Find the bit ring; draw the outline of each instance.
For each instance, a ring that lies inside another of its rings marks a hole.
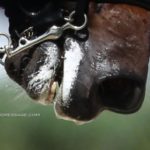
[[[3,47],[4,48],[0,48],[0,53],[5,53],[6,52],[6,48],[9,47],[11,47],[11,39],[9,35],[5,33],[0,33],[0,36],[2,36],[6,37],[8,41],[8,45]]]

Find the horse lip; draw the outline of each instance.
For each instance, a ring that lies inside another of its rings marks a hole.
[[[65,99],[67,101],[68,98],[69,100],[69,94],[72,87],[72,83],[75,82],[75,78],[74,78],[77,74],[78,67],[82,58],[82,55],[81,48],[76,40],[69,38],[66,40],[66,44],[64,49],[65,53],[63,57],[65,58],[63,59],[59,58],[62,60],[57,68],[56,67],[55,73],[53,79],[51,79],[49,83],[49,88],[46,90],[48,91],[46,95],[45,93],[40,99],[40,94],[39,97],[37,95],[37,101],[41,102],[45,104],[50,104],[56,102],[54,101],[59,101],[60,98],[57,97],[64,96],[63,99]],[[54,94],[54,92],[51,92],[51,88],[54,88],[51,86],[56,86],[52,84],[57,84],[56,90]],[[72,59],[77,60],[76,62],[73,62],[73,66],[70,65],[70,62],[72,65]],[[79,52],[79,59],[76,58],[76,57]],[[43,100],[43,97],[46,97],[45,100]],[[69,74],[70,76],[66,75]],[[70,71],[71,69],[71,73]],[[32,96],[32,93],[31,94]],[[34,97],[33,98],[34,100]]]
[[[63,70],[62,85],[60,89],[62,94],[61,95],[61,99],[65,102],[67,102],[68,101],[70,97],[70,93],[76,81],[77,76],[79,69],[80,64],[84,55],[83,54],[82,49],[79,43],[75,40],[71,38],[67,38],[65,42],[64,49],[65,50],[64,57],[65,58],[63,62]]]
[[[71,121],[78,125],[82,125],[87,123],[92,122],[92,120],[95,118],[88,120],[78,120],[72,117],[68,116],[64,113],[63,112],[57,105],[56,101],[54,104],[54,108],[56,109],[54,109],[56,117],[59,119],[62,119],[67,121]]]
[[[22,85],[26,90],[29,96],[34,100],[38,101],[47,97],[47,94],[49,94],[49,91],[53,82],[55,81],[55,77],[60,64],[59,65],[60,59],[60,51],[59,47],[55,44],[49,41],[47,41],[38,46],[32,56],[34,60],[31,61],[26,67],[26,69],[23,78],[23,82],[24,84]],[[39,63],[36,62],[39,61]],[[44,101],[43,99],[42,101]]]

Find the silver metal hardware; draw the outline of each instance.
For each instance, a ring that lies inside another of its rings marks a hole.
[[[8,46],[3,48],[1,51],[2,53],[6,53],[9,58],[15,55],[16,55],[21,52],[36,45],[37,44],[38,44],[47,40],[56,40],[60,38],[65,30],[70,29],[77,31],[81,30],[86,26],[87,22],[87,18],[86,13],[84,16],[85,20],[83,24],[80,26],[73,25],[71,22],[73,22],[73,16],[75,13],[75,11],[73,11],[68,17],[68,18],[64,19],[67,21],[64,25],[60,27],[56,26],[55,25],[49,28],[48,31],[41,35],[42,36],[37,37],[34,39],[29,40],[26,36],[21,37],[18,42],[18,48],[17,46],[14,50],[12,47],[11,41],[9,35],[1,33],[0,35],[2,36],[2,35],[8,38]],[[25,31],[29,31],[27,30],[29,29],[25,30]]]
[[[25,38],[29,39],[34,35],[33,28],[34,27],[30,27],[28,28],[21,33],[20,35],[21,37],[25,37]]]
[[[11,39],[9,35],[6,33],[0,33],[0,36],[2,36],[6,38],[7,38],[8,42],[7,46],[1,47],[0,48],[0,53],[6,53],[6,49],[8,49],[12,47]]]

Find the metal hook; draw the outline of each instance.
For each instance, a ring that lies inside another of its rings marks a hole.
[[[62,27],[63,30],[70,29],[72,29],[76,31],[82,30],[87,24],[87,16],[88,15],[84,14],[84,22],[81,26],[77,26],[71,23],[71,22],[75,21],[73,19],[73,14],[74,16],[75,12],[74,10],[73,13],[72,11],[67,19],[68,22],[64,25]]]
[[[8,45],[0,48],[0,53],[6,53],[6,49],[11,47],[11,42],[12,44],[10,36],[6,33],[0,33],[0,36],[2,36],[6,37],[8,41]]]
[[[3,46],[5,47],[0,47],[0,55],[1,53],[0,63],[3,67],[4,66],[6,57],[7,57],[7,49],[10,49],[12,46],[11,42],[12,44],[10,36],[6,33],[0,33],[0,36],[2,36],[6,37],[8,41],[8,45]]]

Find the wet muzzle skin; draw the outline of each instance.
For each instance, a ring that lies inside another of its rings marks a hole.
[[[101,111],[108,110],[119,113],[127,114],[135,112],[140,108],[144,99],[148,68],[149,52],[150,15],[148,10],[150,5],[148,1],[112,1],[98,1],[90,2],[86,0],[80,1],[67,1],[56,2],[44,0],[43,2],[38,2],[36,6],[29,5],[26,1],[18,1],[18,5],[8,5],[6,9],[6,13],[9,18],[10,26],[10,31],[12,42],[14,48],[18,47],[18,42],[22,37],[31,40],[36,39],[47,32],[54,25],[57,27],[63,26],[66,21],[76,26],[83,26],[85,18],[84,15],[88,17],[88,22],[81,31],[67,30],[58,38],[54,40],[50,39],[44,40],[16,54],[12,57],[6,57],[5,66],[7,72],[11,79],[12,79],[25,89],[28,95],[34,100],[45,105],[54,104],[56,115],[60,118],[80,123],[87,122],[94,119]],[[63,16],[69,16],[75,9],[75,13],[71,19]],[[97,3],[102,3],[100,11]],[[123,5],[119,3],[124,3],[129,5]],[[114,3],[112,4],[104,4],[106,3]],[[82,5],[76,5],[80,3]],[[79,18],[79,21],[75,21]],[[130,5],[135,5],[135,7]]]
[[[127,4],[137,6],[142,7],[146,9],[150,9],[150,1],[148,0],[95,0],[96,3],[105,3],[120,4]]]

